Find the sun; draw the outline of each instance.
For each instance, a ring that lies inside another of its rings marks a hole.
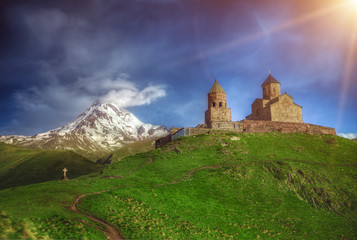
[[[349,0],[350,5],[355,8],[357,9],[357,0]]]

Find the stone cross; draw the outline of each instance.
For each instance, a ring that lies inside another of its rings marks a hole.
[[[64,175],[65,178],[66,176],[66,172],[69,171],[65,168],[63,169]]]

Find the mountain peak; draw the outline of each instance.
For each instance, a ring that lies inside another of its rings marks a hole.
[[[86,156],[91,152],[106,153],[130,143],[141,140],[152,139],[160,137],[168,134],[168,128],[161,126],[157,126],[143,123],[130,112],[123,108],[118,107],[116,104],[95,102],[74,120],[56,129],[30,137],[5,136],[0,139],[0,141],[21,146],[43,149],[55,149],[72,150]]]

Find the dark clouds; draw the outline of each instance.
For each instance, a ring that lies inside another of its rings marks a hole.
[[[346,120],[338,127],[336,116],[339,111],[340,91],[348,48],[346,43],[351,31],[350,21],[337,10],[326,13],[322,10],[341,1],[328,0],[322,4],[318,1],[301,4],[301,1],[252,1],[212,0],[208,1],[164,0],[133,1],[126,0],[24,1],[3,1],[0,5],[0,44],[0,106],[1,110],[0,127],[2,134],[33,134],[60,126],[74,118],[94,101],[113,101],[128,107],[143,121],[170,126],[193,126],[202,122],[206,104],[206,95],[214,79],[218,78],[222,85],[226,89],[234,120],[239,120],[249,114],[251,101],[260,96],[260,85],[270,69],[281,82],[283,90],[289,92],[304,109],[304,121],[336,127],[339,132],[357,132],[356,126],[349,120],[356,116],[356,98],[352,92],[357,89],[355,79],[350,82],[343,112]],[[320,15],[311,13],[323,11]]]

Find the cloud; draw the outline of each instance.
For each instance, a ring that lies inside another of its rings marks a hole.
[[[19,106],[26,111],[31,111],[42,108],[51,108],[59,110],[79,113],[85,109],[83,108],[90,106],[94,101],[98,100],[102,103],[114,103],[121,107],[130,107],[150,104],[151,103],[159,98],[166,96],[166,91],[164,85],[151,85],[142,89],[141,89],[132,81],[128,80],[129,76],[126,74],[121,74],[119,78],[113,79],[108,78],[102,79],[97,79],[92,77],[88,78],[80,78],[75,83],[67,84],[61,84],[55,81],[41,87],[31,87],[25,90],[20,91],[14,94],[14,97]]]
[[[74,7],[70,4],[58,1],[52,4],[15,4],[8,8],[6,17],[7,25],[15,31],[11,32],[13,40],[11,56],[12,61],[0,61],[0,65],[5,63],[11,67],[2,67],[0,71],[5,78],[6,83],[0,90],[8,93],[6,101],[13,106],[11,110],[11,118],[0,119],[0,127],[1,133],[22,134],[33,134],[58,127],[72,120],[94,102],[98,100],[102,102],[111,102],[123,107],[131,107],[150,104],[158,99],[166,96],[166,85],[160,85],[164,80],[169,78],[151,74],[153,64],[162,66],[160,70],[164,69],[161,63],[167,59],[162,60],[159,54],[154,63],[152,56],[167,47],[166,37],[171,38],[171,34],[161,33],[161,26],[165,26],[175,32],[175,28],[167,21],[162,21],[159,12],[153,14],[146,11],[146,3],[142,2],[139,6],[130,3],[120,8],[121,14],[117,14],[113,7],[95,0],[83,1],[86,5],[85,10]],[[24,66],[30,69],[31,74],[24,70]],[[142,16],[137,19],[132,19],[133,15]],[[117,5],[116,1],[112,1],[113,5]],[[13,69],[17,69],[15,77]],[[164,4],[158,4],[164,8]]]
[[[350,33],[337,18],[318,19],[268,34],[270,29],[315,11],[309,4],[300,4],[297,0],[290,1],[278,0],[274,6],[258,1],[241,1],[227,0],[224,5],[218,0],[193,3],[189,1],[171,0],[139,0],[131,1],[103,0],[49,1],[43,0],[29,1],[10,1],[6,10],[0,9],[0,43],[0,55],[0,103],[0,126],[9,129],[11,124],[13,130],[7,132],[32,134],[57,127],[71,120],[96,100],[113,102],[124,107],[151,105],[129,109],[142,117],[144,122],[155,122],[158,118],[164,124],[190,125],[190,118],[182,116],[194,115],[201,119],[206,108],[206,93],[216,77],[230,87],[223,87],[227,91],[233,119],[240,119],[250,112],[250,103],[260,95],[260,85],[269,70],[282,82],[282,91],[288,91],[305,110],[304,119],[312,119],[312,109],[324,109],[323,116],[334,116],[343,69],[346,40]],[[349,114],[344,117],[340,131],[350,132],[356,115],[356,85],[352,80],[345,109]],[[312,123],[332,125],[334,120],[327,120],[320,114],[315,114],[317,120]],[[196,57],[202,49],[203,58]],[[191,104],[202,101],[204,106]],[[255,33],[262,37],[253,40]],[[165,101],[156,101],[166,96]],[[28,130],[22,131],[26,125]],[[153,114],[156,110],[160,115]]]
[[[121,107],[132,107],[136,106],[147,105],[151,103],[159,98],[166,96],[166,91],[164,85],[150,85],[147,87],[140,89],[134,82],[129,80],[130,76],[125,73],[121,73],[118,77],[114,79],[110,78],[97,79],[97,77],[81,78],[74,84],[76,88],[80,89],[84,89],[90,94],[99,96],[99,101],[102,103],[113,103]]]
[[[357,138],[357,133],[337,133],[338,136],[349,139],[353,139]]]
[[[150,86],[140,90],[136,88],[124,88],[117,90],[113,90],[109,91],[106,95],[100,98],[100,103],[114,103],[120,107],[130,107],[150,104],[152,102],[159,98],[166,96],[166,90],[161,86]]]
[[[113,79],[108,78],[100,79],[94,77],[84,78],[79,78],[75,83],[65,84],[57,81],[55,77],[45,85],[39,86],[33,86],[24,90],[18,91],[13,95],[17,108],[20,110],[15,117],[16,121],[12,121],[5,129],[1,129],[3,134],[11,133],[32,134],[49,130],[62,125],[73,119],[96,101],[104,103],[113,103],[121,107],[131,107],[143,105],[147,105],[160,98],[166,96],[166,91],[164,86],[160,85],[150,85],[140,89],[135,82],[129,80],[128,74],[120,74],[119,78]],[[46,76],[51,75],[50,70],[46,69]]]

